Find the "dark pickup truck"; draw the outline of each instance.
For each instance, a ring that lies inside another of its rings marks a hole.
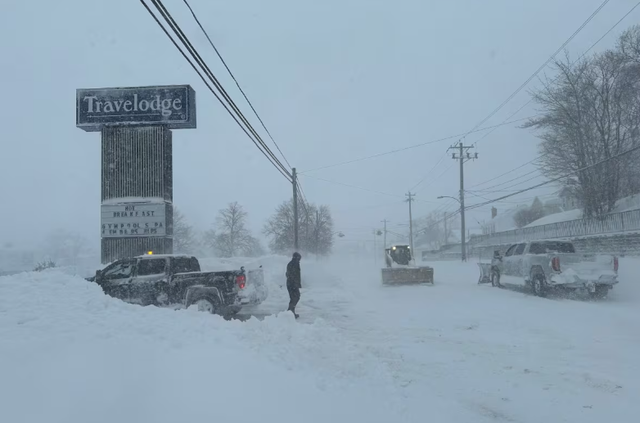
[[[202,272],[198,261],[195,257],[186,255],[144,255],[135,257],[117,260],[101,270],[96,271],[96,276],[86,279],[100,285],[106,294],[124,301],[145,306],[150,305],[178,308],[186,308],[197,304],[198,310],[223,315],[232,315],[240,311],[243,306],[259,304],[267,298],[267,293],[262,268],[245,271],[244,267],[238,270]]]

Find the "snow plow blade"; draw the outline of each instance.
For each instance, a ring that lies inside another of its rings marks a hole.
[[[382,268],[382,283],[386,285],[415,284],[419,284],[423,283],[430,284],[434,284],[434,271],[432,267],[409,267],[405,268]]]
[[[491,263],[478,263],[478,265],[480,269],[480,274],[478,284],[491,283]]]

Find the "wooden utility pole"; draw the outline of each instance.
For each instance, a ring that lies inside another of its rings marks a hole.
[[[409,198],[406,200],[409,204],[409,219],[410,239],[410,243],[411,255],[413,258],[414,254],[413,235],[413,231],[412,210],[412,204],[413,198],[416,194],[412,194],[410,191],[405,195]]]
[[[444,244],[447,245],[448,243],[448,237],[447,220],[447,214],[448,213],[444,212]]]
[[[373,241],[374,249],[373,247],[374,255],[374,265],[377,264],[377,249],[376,240],[377,234],[375,228],[373,231],[374,240]]]
[[[455,160],[459,160],[460,172],[460,200],[461,228],[461,249],[462,261],[466,261],[467,257],[466,252],[466,236],[465,217],[464,194],[464,163],[469,160],[478,159],[478,155],[477,151],[473,156],[469,151],[474,146],[466,146],[461,142],[456,146],[449,147],[449,150],[458,150],[458,153],[453,153],[451,157]]]
[[[385,220],[380,221],[384,223],[384,249],[386,249],[388,247],[387,242],[387,224],[388,220],[387,219],[383,219]]]
[[[294,248],[297,252],[299,248],[299,233],[298,210],[298,194],[297,179],[297,175],[296,168],[292,168],[292,175],[293,197],[293,205],[294,223],[293,221],[294,229]]]

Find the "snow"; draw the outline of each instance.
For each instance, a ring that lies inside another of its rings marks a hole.
[[[616,202],[615,212],[622,212],[640,209],[640,193],[632,196],[626,197],[621,199]]]
[[[522,208],[528,206],[522,205],[516,207],[504,210],[498,210],[498,213],[496,217],[483,223],[483,232],[491,233],[496,232],[502,232],[511,230],[516,229],[514,218],[515,214]]]
[[[288,257],[270,256],[257,259],[200,259],[204,271],[263,265],[270,298],[260,307],[264,320],[231,321],[190,310],[177,311],[126,304],[103,295],[96,285],[54,269],[0,277],[0,420],[15,422],[175,422],[193,418],[234,422],[299,420],[306,422],[537,422],[635,422],[640,409],[640,379],[638,323],[640,319],[640,285],[636,283],[640,260],[620,259],[620,281],[607,300],[597,302],[535,297],[526,293],[477,285],[478,271],[476,263],[434,262],[436,285],[385,287],[380,284],[380,269],[372,260],[302,259],[303,289],[298,322],[285,310],[288,297],[282,281]]]
[[[524,227],[531,227],[562,222],[573,220],[582,219],[583,213],[581,209],[576,209],[558,213],[548,215],[529,224]]]
[[[118,204],[141,203],[164,203],[167,201],[161,197],[119,197],[117,198],[113,198],[107,199],[102,201],[101,205],[114,205]]]
[[[582,219],[583,217],[583,213],[581,209],[575,209],[564,212],[557,213],[546,216],[531,223],[524,227],[531,227],[568,221]],[[640,209],[640,194],[624,198],[617,201],[612,213],[620,213],[628,211]]]

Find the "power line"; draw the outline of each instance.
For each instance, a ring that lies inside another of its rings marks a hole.
[[[215,45],[212,41],[206,30],[205,30],[197,17],[194,11],[190,5],[187,0],[183,0],[183,1],[190,11],[193,17],[211,45],[231,77],[249,105],[257,118],[260,122],[262,126],[278,150],[289,167],[292,167],[278,145],[251,102],[247,96],[232,72],[223,58]]]
[[[342,182],[330,180],[325,179],[308,175],[300,175],[302,176],[313,179],[347,187],[360,190],[378,194],[388,196],[400,198],[404,198],[404,196],[396,194],[388,193],[370,189],[353,185],[347,184]],[[412,200],[415,201],[431,203],[435,203],[436,202],[425,200]]]
[[[512,182],[516,181],[525,177],[539,172],[538,168],[521,175],[508,181],[503,182],[480,190],[476,190],[474,191],[486,192],[490,192],[491,189],[503,186],[508,184],[512,184],[505,187],[501,189],[509,190],[508,189],[522,184],[537,178],[539,176],[535,176],[524,181],[513,183]]]
[[[601,4],[587,19],[544,63],[523,83],[506,99],[486,117],[473,127],[472,130],[465,134],[463,138],[470,134],[470,133],[484,124],[508,103],[534,78],[554,59],[556,55],[562,51],[573,39],[600,11],[610,0],[604,0]]]
[[[436,177],[431,180],[431,183],[428,184],[421,189],[421,191],[422,191],[431,186],[440,178],[450,170],[451,170],[454,165],[455,167],[455,163],[453,163],[441,173]],[[446,152],[445,155],[446,157]]]
[[[534,189],[569,177],[607,162],[613,160],[637,150],[640,150],[640,146],[637,146],[590,165],[586,166],[575,171],[569,172],[564,175],[555,178],[515,192],[486,202],[473,205],[465,208],[467,211],[475,208],[493,203]]]
[[[423,178],[410,189],[410,191],[413,191],[426,180],[428,176],[430,176],[432,172],[436,169],[447,155],[446,151],[445,154],[440,157],[440,158],[434,166],[427,172]]]
[[[621,18],[611,27],[597,40],[577,59],[569,66],[572,66],[584,57],[611,32],[628,16],[640,5],[639,1]],[[488,128],[492,129],[475,142],[476,144],[484,139],[494,132],[497,128],[523,119],[510,120],[533,101],[533,97],[526,102],[526,103],[511,114],[501,123]],[[472,186],[470,187],[477,187],[505,176],[515,171],[544,157],[546,154],[542,154],[534,159],[496,177]],[[597,14],[604,5],[603,3],[594,13],[590,19]],[[556,52],[546,63],[547,63],[559,52]],[[560,76],[556,76],[553,80],[557,80]],[[479,124],[481,125],[489,119],[487,119]],[[525,86],[530,80],[531,78],[524,84]],[[470,131],[469,134],[478,131]],[[539,70],[534,76],[541,71]],[[522,89],[522,85],[518,91]],[[584,24],[580,29],[586,25]],[[545,64],[543,68],[547,65]]]
[[[572,66],[587,55],[590,51],[606,37],[610,33],[640,5],[640,2],[638,2],[621,18],[611,27],[597,40],[574,61],[569,65]],[[511,119],[533,101],[532,97],[526,103],[505,119],[505,122]],[[476,143],[481,141],[492,133],[496,129],[494,129],[482,136]],[[551,80],[553,81],[557,80],[560,76],[557,76]]]
[[[621,18],[611,27],[597,40],[574,61],[569,65],[571,67],[583,58],[597,45],[608,35],[625,19],[639,6],[640,6],[640,2],[638,2]],[[527,102],[504,120],[503,123],[508,121],[516,115],[533,101],[533,98],[530,98]],[[493,128],[492,130],[485,134],[479,139],[475,142],[477,143],[481,141],[487,137],[496,130]],[[556,81],[559,77],[559,75],[552,79],[552,81]]]
[[[203,81],[207,87],[230,115],[238,125],[278,171],[291,183],[291,174],[277,158],[260,137],[227,93],[183,32],[160,0],[151,0],[151,1],[191,55],[203,70],[209,79],[227,101],[233,110],[238,114],[237,118],[211,86],[207,80],[177,43],[157,17],[151,10],[144,0],[139,0],[178,50],[193,68]],[[241,120],[247,127],[246,129],[240,122]]]
[[[401,148],[373,155],[350,160],[328,165],[299,172],[299,174],[312,172],[345,165],[376,158],[400,152],[446,141],[457,138],[459,138],[465,134],[458,134],[434,140]],[[522,118],[492,126],[477,129],[466,134],[485,131],[491,129],[529,119],[532,117],[528,117],[526,118]]]
[[[504,173],[495,177],[480,183],[473,185],[470,186],[470,188],[477,187],[483,185],[484,185],[489,182],[493,181],[513,172],[514,171],[521,169],[521,168],[533,163],[541,158],[545,155],[541,155],[523,164]]]

